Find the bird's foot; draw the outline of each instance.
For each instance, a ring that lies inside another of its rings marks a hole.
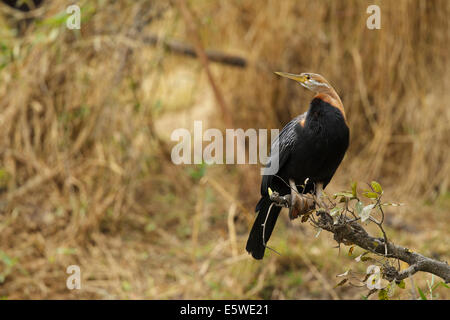
[[[305,222],[314,208],[314,200],[310,197],[307,195],[305,195],[297,193],[291,193],[291,204],[289,208],[289,218],[292,220],[297,218],[302,215],[302,222]]]
[[[323,190],[323,185],[321,184],[319,184],[315,187],[317,188],[316,193],[315,199],[316,205],[320,208],[318,209],[322,208],[326,210],[330,209],[328,207],[328,206],[325,201],[325,198]]]
[[[314,208],[314,200],[310,195],[305,195],[294,192],[290,194],[282,196],[276,191],[271,191],[270,195],[270,199],[276,206],[289,208],[289,218],[292,220],[302,216],[302,222],[306,221],[310,214]]]

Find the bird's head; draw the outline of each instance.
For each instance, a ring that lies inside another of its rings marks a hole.
[[[308,73],[294,74],[282,72],[275,72],[277,75],[291,79],[299,83],[306,88],[314,92],[320,93],[323,92],[328,92],[332,88],[325,78],[318,74],[312,73]]]

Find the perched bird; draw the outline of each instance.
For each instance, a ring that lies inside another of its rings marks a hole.
[[[261,186],[261,198],[256,206],[257,217],[250,232],[246,247],[247,251],[256,259],[262,259],[266,248],[266,244],[270,237],[281,209],[272,202],[269,195],[269,188],[281,195],[291,194],[291,189],[297,187],[298,193],[314,193],[320,200],[323,190],[330,181],[343,158],[349,144],[349,131],[343,106],[341,100],[336,92],[325,78],[318,74],[310,73],[303,73],[299,75],[281,72],[276,72],[276,74],[296,81],[304,87],[316,93],[310,104],[308,111],[291,120],[281,131],[279,135],[272,144],[268,165],[264,169]],[[274,161],[278,161],[278,169],[275,174],[266,170]],[[292,214],[291,219],[296,217]],[[280,151],[275,153],[275,149]]]

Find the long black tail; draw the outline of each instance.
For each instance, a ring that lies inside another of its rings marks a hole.
[[[246,250],[256,259],[262,259],[264,255],[265,248],[264,241],[267,245],[267,243],[271,235],[275,225],[281,209],[281,207],[273,205],[271,207],[271,201],[268,196],[263,196],[259,201],[256,207],[257,215],[256,219],[250,232],[246,247]],[[267,215],[270,207],[270,212],[268,216]],[[265,221],[265,229],[263,225]],[[263,229],[264,231],[264,238],[263,235]]]

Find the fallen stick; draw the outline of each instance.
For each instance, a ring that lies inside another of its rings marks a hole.
[[[153,45],[155,46],[159,44],[163,45],[166,50],[170,52],[181,54],[195,58],[199,57],[194,47],[190,45],[183,42],[171,39],[166,39],[159,37],[155,35],[148,35],[142,37],[142,43],[149,45]],[[217,50],[207,49],[206,48],[205,53],[209,61],[241,68],[245,68],[247,66],[247,62],[245,58],[235,55],[228,54]]]

